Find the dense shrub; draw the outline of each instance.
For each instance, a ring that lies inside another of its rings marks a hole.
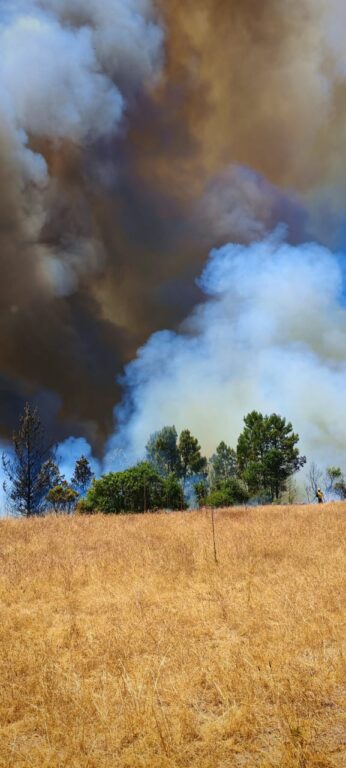
[[[245,503],[249,500],[249,495],[245,484],[240,480],[236,478],[232,478],[219,485],[219,487],[211,492],[208,496],[206,502],[207,506],[220,507],[226,507]]]
[[[84,513],[91,513],[96,511],[106,513],[141,513],[162,508],[179,509],[184,508],[184,499],[180,483],[173,475],[163,478],[148,462],[144,462],[125,471],[116,473],[110,473],[93,482],[84,501],[79,504],[79,512]]]
[[[77,491],[70,487],[66,481],[62,481],[59,485],[54,486],[47,495],[47,500],[48,502],[56,513],[61,512],[66,512],[71,513],[75,509],[78,497]]]

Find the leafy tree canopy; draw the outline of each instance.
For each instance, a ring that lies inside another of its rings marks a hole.
[[[342,499],[346,499],[346,484],[344,476],[342,470],[338,467],[332,466],[327,468],[326,473],[326,492],[328,496],[334,495]]]
[[[123,513],[128,512],[139,513],[163,508],[180,509],[184,508],[184,501],[180,484],[172,473],[164,477],[148,462],[144,462],[123,472],[109,473],[98,480],[94,480],[87,494],[85,502],[80,505],[80,510],[107,513]]]
[[[203,479],[198,481],[194,484],[194,491],[195,497],[197,501],[198,506],[200,507],[205,505],[208,494],[209,489],[207,479]]]
[[[88,459],[84,456],[81,456],[76,462],[74,472],[71,483],[73,488],[77,491],[79,495],[84,495],[90,485],[93,475]]]
[[[62,483],[51,488],[47,495],[47,501],[52,507],[55,512],[72,512],[75,507],[78,497],[78,492],[70,486],[65,480]]]
[[[265,416],[253,410],[244,420],[245,427],[239,438],[237,448],[237,457],[239,469],[242,477],[247,484],[251,493],[267,492],[271,500],[278,499],[281,493],[285,490],[287,479],[301,468],[306,462],[306,458],[300,456],[297,446],[299,435],[293,432],[292,424],[282,417],[276,414]]]
[[[189,430],[183,430],[179,439],[178,449],[180,456],[181,475],[184,483],[187,477],[191,477],[204,471],[207,466],[207,459],[201,455],[201,448],[196,438],[192,436]]]
[[[181,474],[181,464],[180,455],[177,443],[177,432],[174,426],[165,426],[163,429],[151,435],[146,446],[146,456],[147,460],[161,475],[166,476],[172,473],[178,476]]]
[[[212,490],[217,489],[224,481],[237,476],[237,457],[236,452],[223,441],[218,445],[216,452],[211,458],[209,463],[210,469],[210,482]]]
[[[231,478],[219,483],[218,487],[210,492],[206,500],[206,505],[214,507],[227,507],[246,503],[249,498],[249,493],[246,485],[241,479],[235,478]]]

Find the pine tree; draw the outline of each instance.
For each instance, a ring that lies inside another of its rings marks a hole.
[[[237,478],[237,457],[236,452],[223,441],[218,446],[215,453],[211,458],[209,463],[210,467],[210,482],[212,490],[217,490],[221,484],[233,478]]]
[[[73,488],[77,491],[79,495],[83,496],[87,491],[90,485],[93,475],[88,459],[84,456],[81,456],[76,462],[75,467],[74,474],[72,478],[71,484]]]
[[[165,426],[159,431],[151,435],[146,446],[146,457],[148,462],[163,476],[168,476],[173,473],[176,477],[180,476],[181,470],[180,455],[177,443],[177,433],[175,427]]]
[[[245,428],[239,438],[237,448],[237,459],[241,476],[246,483],[251,493],[257,493],[267,495],[270,500],[278,499],[281,493],[285,491],[288,478],[301,469],[306,462],[306,457],[300,456],[297,444],[299,440],[299,435],[293,432],[292,424],[277,414],[263,415],[253,410],[244,419]]]
[[[13,456],[2,455],[2,462],[4,471],[7,477],[3,487],[15,512],[27,517],[42,513],[47,493],[54,484],[61,479],[59,470],[54,459],[52,449],[46,446],[45,436],[38,410],[26,403],[23,413],[20,418],[18,431],[13,436]]]
[[[183,430],[179,439],[178,449],[180,454],[181,474],[184,486],[187,478],[202,472],[206,469],[207,463],[206,458],[201,455],[201,448],[196,438],[192,436],[189,430]]]

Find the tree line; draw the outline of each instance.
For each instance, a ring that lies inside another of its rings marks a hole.
[[[52,510],[56,512],[73,512],[76,508],[82,513],[114,513],[143,512],[159,509],[184,509],[192,505],[219,507],[252,502],[267,503],[279,500],[285,492],[289,492],[293,476],[306,464],[306,458],[298,452],[299,435],[294,431],[291,423],[277,414],[264,415],[254,410],[244,418],[244,425],[235,449],[222,440],[209,460],[203,454],[197,438],[187,429],[178,434],[174,426],[166,426],[150,436],[145,449],[145,459],[134,466],[121,472],[110,472],[95,480],[88,459],[82,455],[76,462],[72,479],[69,483],[60,472],[56,449],[46,444],[45,432],[38,410],[27,403],[19,421],[19,427],[13,436],[12,452],[1,457],[6,478],[4,488],[10,505],[16,513],[28,517]]]
[[[299,454],[299,435],[293,431],[292,424],[278,414],[264,415],[254,410],[244,418],[244,426],[234,450],[222,440],[209,460],[203,455],[197,438],[187,429],[178,434],[174,426],[166,426],[151,435],[145,448],[145,460],[121,472],[110,472],[95,480],[88,459],[82,455],[75,463],[72,479],[69,483],[60,471],[56,448],[47,444],[44,428],[38,410],[27,403],[19,420],[19,427],[13,436],[11,453],[1,456],[5,478],[4,487],[10,507],[15,513],[28,517],[49,511],[71,513],[77,508],[81,513],[137,513],[160,509],[184,509],[192,505],[217,507],[256,502],[263,504],[281,500],[284,494],[291,503],[295,500],[294,475],[306,464],[306,457]],[[340,467],[328,467],[324,474],[313,461],[308,468],[305,488],[308,501],[314,501],[320,487],[328,498],[346,499],[346,481]]]
[[[222,440],[209,460],[202,453],[198,440],[186,429],[178,436],[175,426],[167,426],[152,435],[147,442],[145,461],[123,472],[111,473],[94,481],[85,498],[79,506],[81,512],[144,512],[150,509],[168,508],[173,509],[185,509],[189,503],[217,507],[243,504],[251,500],[263,503],[277,501],[287,489],[289,480],[306,464],[306,458],[300,455],[298,447],[299,437],[293,430],[292,424],[278,414],[266,415],[253,411],[244,418],[244,426],[235,450]]]

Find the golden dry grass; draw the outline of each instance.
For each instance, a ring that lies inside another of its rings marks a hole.
[[[0,525],[0,592],[1,608],[0,641],[1,696],[0,703],[0,765],[12,768],[253,768],[339,768],[346,765],[345,565],[346,504],[324,506],[225,511],[215,513],[219,565],[213,562],[210,514],[206,512],[132,517],[59,518],[25,521],[3,521]]]

